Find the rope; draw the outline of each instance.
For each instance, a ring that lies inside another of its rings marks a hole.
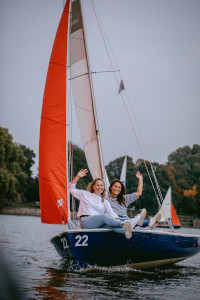
[[[114,71],[114,67],[112,62],[111,57],[109,53],[107,45],[108,43],[108,45],[110,49],[113,56],[114,60],[117,66],[116,58],[115,60],[115,58],[113,52],[106,34],[102,23],[99,16],[98,15],[97,10],[93,1],[94,0],[91,0],[91,1],[96,18],[103,41],[105,46],[106,51],[110,62],[112,70],[113,70],[116,81],[118,87],[119,89],[119,82]],[[159,206],[161,205],[160,202],[160,200],[157,194],[148,168],[146,163],[144,159],[144,156],[142,151],[133,125],[125,100],[122,93],[121,94],[121,95],[129,121],[131,125],[131,128],[135,137],[138,147],[144,163],[146,169],[151,183]],[[107,43],[107,44],[106,43],[104,36],[106,37]],[[104,34],[103,36],[103,31],[104,33]]]

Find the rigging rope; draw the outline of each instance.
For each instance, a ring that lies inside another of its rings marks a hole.
[[[107,44],[108,44],[109,47],[112,55],[117,66],[117,62],[116,60],[113,52],[103,26],[103,22],[102,24],[100,17],[98,15],[96,7],[93,0],[91,0],[91,1],[96,18],[99,28],[105,47],[111,66],[112,70],[113,70],[116,81],[116,82],[119,89],[119,82],[116,75],[114,71],[114,65],[113,65],[111,57],[108,50]],[[129,121],[131,125],[131,128],[134,134],[138,147],[144,163],[146,169],[152,186],[158,203],[158,206],[161,206],[160,200],[158,196],[151,177],[148,167],[145,161],[144,156],[137,137],[128,109],[124,98],[122,92],[121,95]],[[155,173],[153,173],[154,175],[154,179],[156,178]],[[135,120],[136,120],[135,114],[134,116]],[[157,185],[158,183],[156,179]]]
[[[144,158],[144,156],[138,139],[131,119],[129,111],[122,93],[121,92],[121,96],[128,116],[129,121],[131,125],[131,128],[134,134],[138,147],[144,163],[147,172],[153,189],[157,200],[158,206],[158,208],[162,210],[164,216],[166,217],[161,205],[163,203],[163,199],[159,184],[156,177],[155,170],[152,165],[149,161],[150,164],[153,176],[159,196],[158,196],[151,177],[150,172]],[[123,81],[122,80],[121,72],[119,70],[120,77],[121,77],[119,81],[118,80],[115,71],[114,73],[114,68],[111,57],[109,53],[107,45],[108,45],[114,61],[118,69],[119,69],[118,65],[113,52],[107,36],[102,22],[97,12],[97,10],[93,0],[91,0],[91,1],[96,18],[99,28],[105,47],[111,66],[112,70],[113,70],[115,79],[118,87],[119,89],[120,85],[119,82]],[[125,89],[125,93],[131,109],[134,119],[139,131],[143,146],[146,148],[141,134],[139,128],[139,126],[132,107],[132,104],[128,96],[128,94],[126,90]],[[174,233],[174,230],[171,219],[169,218],[167,220],[170,228]],[[104,38],[105,35],[105,40]]]

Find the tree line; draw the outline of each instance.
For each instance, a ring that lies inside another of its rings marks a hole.
[[[193,145],[193,147],[187,146],[180,148],[169,154],[166,164],[160,165],[156,162],[144,161],[140,159],[135,162],[128,155],[127,160],[126,187],[127,193],[131,193],[137,189],[137,179],[135,175],[138,170],[143,174],[144,182],[143,194],[138,201],[134,202],[134,206],[138,209],[145,207],[149,213],[156,213],[158,206],[156,198],[156,185],[152,176],[151,165],[153,166],[157,180],[164,198],[170,185],[172,188],[172,200],[178,213],[193,214],[200,216],[200,145]],[[6,128],[0,127],[0,208],[18,201],[25,203],[34,203],[39,202],[39,190],[38,177],[33,177],[31,169],[34,163],[35,155],[34,151],[21,144],[14,142],[12,136]],[[84,151],[76,145],[71,144],[73,151],[73,170],[74,176],[81,168],[88,168],[85,156]],[[120,178],[124,157],[119,157],[109,163],[106,167],[107,173],[110,181],[115,178]],[[82,178],[78,183],[78,187],[85,189],[92,179],[90,172],[87,177]],[[155,194],[151,181],[152,181],[155,189]],[[150,174],[151,180],[150,180],[148,173]]]

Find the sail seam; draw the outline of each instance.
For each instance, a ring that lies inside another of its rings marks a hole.
[[[66,68],[66,65],[61,64],[51,61],[50,64],[53,64],[58,65],[62,67]]]
[[[83,40],[85,40],[83,38],[79,38],[70,36],[70,39]]]
[[[92,113],[93,111],[89,109],[84,108],[76,104],[75,105],[75,106],[81,109]]]
[[[92,139],[83,145],[83,148],[85,148],[85,146],[86,146],[93,141],[96,140],[96,137]]]
[[[47,181],[58,185],[63,187],[67,188],[67,185],[64,185],[56,182],[52,180],[50,180],[44,177],[39,175],[40,178]]]
[[[68,126],[66,123],[60,122],[53,119],[48,118],[43,116],[41,116],[41,118],[51,121],[58,123],[65,126]]]

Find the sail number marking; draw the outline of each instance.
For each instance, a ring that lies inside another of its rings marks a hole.
[[[88,246],[87,240],[88,242],[88,236],[87,235],[83,235],[83,236],[78,235],[74,238],[78,241],[75,243],[75,247],[82,246]]]
[[[67,242],[67,240],[64,236],[64,238],[61,238],[61,242],[63,245],[63,249],[69,248],[69,246]]]

